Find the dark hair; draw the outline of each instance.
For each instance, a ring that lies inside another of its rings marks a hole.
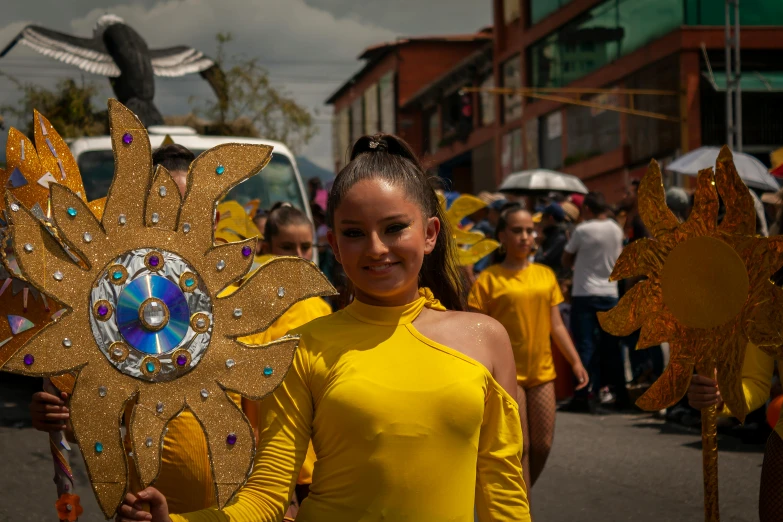
[[[583,205],[587,207],[593,214],[600,214],[607,212],[608,208],[604,198],[603,194],[599,192],[589,192],[584,199]]]
[[[286,202],[278,202],[272,206],[267,216],[267,220],[264,227],[263,234],[264,242],[271,244],[272,239],[280,233],[280,228],[285,226],[305,224],[312,226],[310,221],[304,212]]]
[[[425,218],[437,217],[442,225],[433,252],[425,256],[419,275],[419,284],[429,288],[445,307],[451,310],[465,310],[463,290],[464,283],[457,262],[456,244],[453,240],[449,223],[431,182],[409,145],[399,137],[387,134],[360,137],[352,148],[350,161],[337,175],[328,197],[327,212],[327,225],[334,230],[334,215],[348,191],[358,182],[370,179],[381,179],[404,189],[407,195],[418,204]]]
[[[500,213],[495,231],[495,239],[500,241],[500,233],[506,230],[508,223],[508,219],[511,214],[522,211],[529,212],[522,204],[515,202],[511,202],[506,204],[501,208]],[[493,254],[492,263],[497,264],[502,263],[506,256],[505,248],[497,248]]]
[[[187,171],[195,158],[195,154],[182,145],[176,144],[171,144],[167,145],[163,145],[153,152],[152,156],[153,166],[161,165],[166,168],[169,172],[174,171]]]

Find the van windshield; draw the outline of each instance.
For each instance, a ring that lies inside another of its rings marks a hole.
[[[279,154],[273,154],[270,163],[261,171],[231,190],[224,200],[235,200],[243,206],[255,198],[260,200],[259,208],[268,209],[275,203],[279,201],[287,202],[304,211],[304,203],[293,165],[287,157]],[[107,195],[114,173],[114,159],[112,150],[86,151],[78,156],[77,161],[83,181],[88,201],[102,198]],[[193,150],[197,157],[203,150]]]

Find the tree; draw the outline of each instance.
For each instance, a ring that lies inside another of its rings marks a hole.
[[[91,83],[77,84],[75,80],[70,78],[62,80],[52,90],[32,84],[24,84],[12,76],[5,75],[22,93],[21,99],[15,104],[0,106],[0,111],[7,116],[13,116],[18,122],[26,122],[25,133],[33,136],[33,108],[46,116],[61,136],[65,138],[73,138],[88,136],[104,135],[108,133],[106,111],[96,111],[92,103],[92,98],[98,94],[98,87]]]
[[[290,94],[273,86],[270,81],[269,72],[262,66],[260,57],[245,59],[231,59],[236,64],[229,69],[224,68],[228,61],[226,57],[225,45],[233,39],[230,33],[218,33],[216,37],[217,43],[216,63],[221,71],[226,71],[221,81],[225,82],[225,98],[216,100],[194,110],[213,122],[207,131],[214,134],[255,136],[283,142],[296,153],[316,134],[317,130],[313,116],[308,109],[298,104]]]

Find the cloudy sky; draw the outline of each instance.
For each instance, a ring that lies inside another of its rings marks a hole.
[[[398,36],[471,32],[491,22],[491,0],[137,0],[133,1],[61,0],[11,1],[3,7],[3,20],[0,24],[0,49],[13,39],[25,25],[34,24],[80,36],[90,36],[96,21],[103,14],[112,13],[121,17],[144,37],[151,48],[184,45],[192,46],[208,54],[214,54],[216,32],[231,32],[235,39],[227,49],[229,55],[250,57],[260,56],[274,83],[292,93],[299,102],[317,112],[316,121],[320,131],[302,153],[327,169],[331,167],[331,109],[322,102],[362,64],[355,59],[366,46],[379,42],[393,40]],[[87,74],[60,62],[39,55],[25,46],[17,45],[0,63],[0,72],[12,75],[21,81],[49,86],[66,77],[83,78],[101,87],[99,104],[112,94],[106,78]],[[155,103],[164,115],[189,113],[191,96],[205,101],[213,96],[207,84],[197,75],[173,79],[157,79]],[[7,79],[0,76],[0,105],[19,100],[19,93]],[[0,157],[4,157],[5,135],[0,139]],[[7,120],[6,127],[21,123]]]

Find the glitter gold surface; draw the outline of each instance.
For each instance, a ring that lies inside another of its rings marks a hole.
[[[175,231],[181,205],[181,197],[178,187],[168,171],[165,167],[158,165],[156,171],[148,199],[146,213],[146,220],[147,226],[153,226],[170,230]],[[158,215],[158,223],[153,223],[152,217],[153,213]],[[166,195],[161,196],[161,187],[163,187],[163,194]]]
[[[235,338],[263,330],[296,301],[314,296],[334,294],[334,290],[313,264],[298,258],[283,258],[263,265],[240,285],[237,291],[223,298],[216,297],[228,285],[245,277],[253,261],[240,253],[244,244],[255,248],[255,239],[213,247],[212,216],[216,200],[238,183],[251,176],[270,160],[270,146],[225,145],[202,154],[194,164],[178,220],[170,228],[146,225],[145,210],[166,197],[176,201],[174,189],[161,199],[158,187],[152,180],[147,134],[133,113],[114,100],[109,107],[112,141],[116,161],[114,181],[106,201],[102,222],[98,222],[77,195],[66,187],[52,187],[52,209],[57,235],[86,261],[85,269],[74,263],[55,238],[47,231],[23,204],[15,213],[9,207],[18,200],[11,194],[5,195],[11,222],[13,250],[21,253],[18,262],[22,274],[32,285],[57,299],[69,310],[33,336],[12,355],[2,369],[30,376],[52,376],[78,370],[71,407],[71,417],[99,503],[107,518],[113,514],[128,487],[128,476],[118,424],[126,401],[136,401],[131,429],[132,448],[144,487],[157,475],[160,439],[168,421],[186,406],[192,410],[206,433],[221,508],[244,481],[250,469],[254,450],[251,429],[242,412],[226,397],[224,390],[233,390],[255,400],[272,391],[284,379],[298,342],[291,338],[264,346],[246,346]],[[149,248],[168,251],[190,265],[213,303],[209,347],[200,361],[191,361],[191,367],[173,380],[150,382],[117,369],[99,348],[90,325],[92,287],[123,254]],[[22,359],[27,352],[35,356],[35,363],[27,367]],[[229,433],[237,434],[236,445],[226,444]],[[125,132],[134,136],[130,146],[122,142]],[[268,365],[274,368],[272,376],[264,376],[263,369]],[[218,163],[226,168],[221,177],[214,172]],[[78,209],[75,217],[67,215],[67,205]],[[22,245],[33,244],[33,253],[25,254]],[[155,405],[161,401],[167,406],[159,415]],[[68,336],[72,347],[65,349],[61,341]],[[126,215],[126,226],[119,226],[120,213]],[[84,231],[92,234],[92,241],[84,242]],[[238,307],[245,311],[238,319],[233,313]],[[184,218],[190,225],[189,234],[183,231]],[[97,390],[103,386],[108,391],[103,397]],[[284,287],[284,297],[278,297],[278,288]],[[222,270],[217,269],[220,260],[226,264]],[[99,441],[102,451],[94,450]],[[147,446],[149,436],[155,443]]]
[[[34,137],[43,172],[50,172],[58,183],[67,187],[86,201],[86,194],[76,161],[65,142],[46,118],[37,111],[34,111]],[[49,144],[53,146],[55,154],[50,151]],[[61,176],[64,170],[65,177]]]
[[[680,224],[666,205],[660,171],[656,162],[652,162],[639,187],[639,213],[653,237],[636,241],[623,251],[612,273],[612,280],[645,275],[648,279],[635,285],[610,312],[598,313],[602,328],[615,335],[627,335],[641,328],[638,348],[645,348],[666,341],[670,344],[670,362],[662,375],[636,403],[645,410],[657,410],[674,405],[686,394],[694,369],[712,379],[715,370],[723,399],[736,417],[743,421],[747,412],[741,384],[741,368],[748,341],[760,344],[781,344],[777,325],[757,324],[773,318],[772,314],[762,312],[780,293],[769,279],[783,264],[783,239],[755,237],[755,211],[749,191],[737,174],[730,151],[724,146],[719,155],[714,176],[711,168],[701,171],[698,177],[694,206],[687,221]],[[714,412],[707,411],[702,425],[705,489],[705,516],[707,521],[717,521],[717,442],[714,429]],[[719,193],[727,211],[722,221],[718,224]]]

